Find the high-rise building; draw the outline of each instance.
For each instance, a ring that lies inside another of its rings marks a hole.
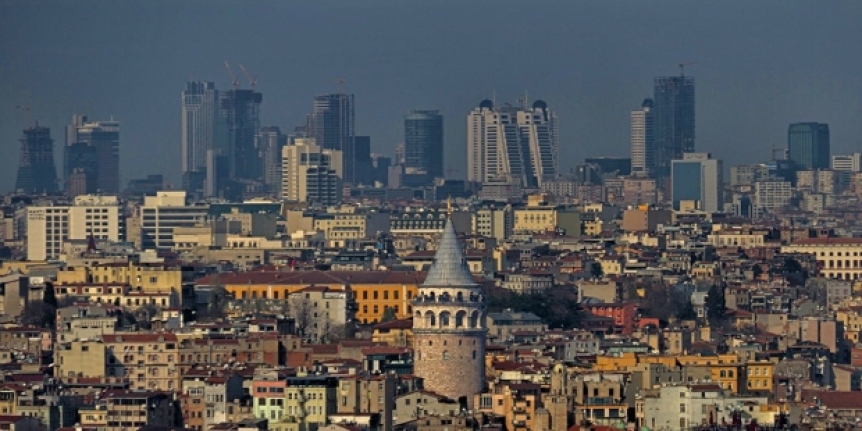
[[[313,111],[309,117],[308,131],[310,135],[322,149],[342,151],[344,156],[342,170],[344,174],[343,180],[347,182],[355,182],[354,154],[355,150],[353,144],[355,132],[354,94],[322,94],[314,97]]]
[[[263,169],[263,182],[269,192],[279,192],[281,187],[282,163],[282,148],[287,144],[287,136],[282,134],[279,128],[275,126],[262,127],[256,136],[256,146],[262,157]]]
[[[342,191],[339,170],[335,168],[341,165],[342,151],[324,149],[311,138],[297,138],[294,145],[283,146],[282,153],[282,177],[281,198],[285,200],[327,206],[338,204],[341,200]]]
[[[788,129],[788,158],[794,169],[803,170],[828,169],[831,161],[830,156],[830,139],[829,128],[827,124],[812,122],[791,124]]]
[[[219,93],[213,82],[198,81],[196,82],[187,82],[186,87],[182,94],[182,116],[181,120],[182,130],[182,164],[181,169],[184,174],[188,172],[204,172],[206,168],[206,152],[211,149],[222,149],[226,143],[227,131],[219,115]]]
[[[413,302],[414,364],[415,375],[424,379],[425,389],[456,400],[462,400],[472,407],[473,396],[483,390],[485,375],[484,359],[487,329],[485,325],[485,318],[487,311],[482,288],[474,281],[450,216],[446,223],[431,267]]]
[[[75,197],[72,206],[32,206],[27,208],[27,246],[28,260],[38,261],[59,258],[63,251],[64,245],[68,240],[86,240],[91,237],[96,240],[100,240],[116,242],[125,240],[125,214],[121,203],[116,196],[79,195]]]
[[[558,170],[558,119],[543,100],[537,100],[530,108],[507,106],[495,109],[491,100],[485,100],[468,115],[468,152],[467,156],[468,170],[467,180],[478,183],[493,182],[501,182],[533,188],[539,188],[543,181],[556,177]]]
[[[713,158],[707,153],[685,153],[681,159],[671,161],[672,201],[675,209],[679,209],[682,201],[692,201],[699,204],[699,209],[708,212],[715,212],[723,210],[723,169],[721,161]]]
[[[837,171],[857,172],[862,171],[862,153],[855,153],[848,155],[837,155],[832,157],[831,169]]]
[[[655,168],[655,159],[656,153],[653,103],[652,99],[645,99],[642,104],[640,109],[631,112],[631,136],[630,140],[631,148],[631,174],[637,176],[643,177],[652,175]]]
[[[444,178],[443,159],[444,151],[443,128],[443,116],[436,110],[412,110],[405,117],[405,167],[423,171],[435,178]]]
[[[654,85],[653,109],[654,113],[654,134],[656,154],[656,177],[665,178],[670,174],[670,161],[682,159],[683,153],[695,151],[695,88],[694,77],[676,76],[655,78]]]
[[[260,180],[263,176],[263,168],[262,159],[255,147],[255,136],[260,129],[259,111],[262,98],[262,94],[249,89],[234,89],[219,93],[219,116],[224,121],[227,132],[226,155],[230,162],[230,178],[236,180]]]
[[[87,116],[75,115],[72,123],[67,128],[64,175],[68,186],[71,174],[77,172],[86,175],[87,193],[94,193],[117,194],[120,188],[119,165],[119,142],[120,126],[118,121],[88,121]]]
[[[27,193],[35,193],[39,194],[56,192],[58,190],[57,177],[53,151],[53,140],[50,135],[50,128],[42,127],[36,126],[24,130],[24,138],[20,140],[21,148],[15,189]]]

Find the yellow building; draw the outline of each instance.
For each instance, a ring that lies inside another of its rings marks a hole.
[[[774,364],[772,362],[764,361],[758,362],[750,362],[746,363],[746,372],[745,377],[746,381],[746,385],[749,391],[767,392],[772,393],[773,387]]]
[[[412,317],[406,319],[394,320],[375,325],[372,337],[372,341],[378,343],[384,343],[391,346],[402,347],[413,347],[413,329]]]
[[[514,220],[513,231],[516,233],[542,233],[552,231],[557,227],[557,209],[554,207],[543,207],[541,206],[531,207],[516,209],[514,212]]]
[[[836,312],[836,320],[843,324],[844,332],[844,336],[850,343],[855,344],[860,342],[860,333],[862,333],[862,315],[854,309],[841,309]]]
[[[338,379],[333,377],[306,376],[304,377],[287,377],[287,386],[284,390],[284,415],[282,421],[269,423],[269,429],[275,431],[302,431],[316,429],[327,424],[329,416],[337,411],[337,402],[336,398],[338,386]]]
[[[10,387],[6,388],[0,388],[0,415],[17,415],[18,393],[14,387]]]
[[[634,353],[625,353],[620,356],[600,356],[596,357],[596,363],[593,369],[599,371],[624,371],[630,367],[634,367],[638,362],[638,356]]]
[[[159,263],[155,264],[128,262],[108,263],[89,266],[77,266],[64,268],[58,272],[58,284],[95,283],[125,283],[143,292],[158,291],[168,291],[172,289],[181,290],[182,284],[182,269],[178,266],[167,265]]]
[[[253,299],[284,300],[292,293],[312,285],[338,289],[349,286],[354,295],[357,306],[356,317],[357,321],[363,323],[381,322],[387,309],[392,309],[398,319],[412,317],[412,300],[425,276],[423,272],[403,271],[294,271],[292,272],[250,272],[218,275],[199,280],[198,285],[220,285],[236,299]]]
[[[827,278],[835,278],[847,280],[854,280],[859,279],[862,272],[862,238],[806,238],[781,247],[782,253],[808,253],[814,255],[820,269],[820,275]]]

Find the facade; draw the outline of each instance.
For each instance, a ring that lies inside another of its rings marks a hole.
[[[640,109],[631,112],[631,174],[635,176],[647,176],[651,175],[655,168],[655,159],[656,155],[655,140],[655,135],[653,103],[652,99],[645,99]]]
[[[426,173],[433,178],[444,178],[443,160],[444,150],[443,117],[437,110],[413,110],[405,116],[405,166],[409,169],[415,169]]]
[[[328,150],[317,144],[313,139],[301,138],[296,140],[295,145],[289,145],[282,148],[282,169],[281,196],[283,200],[327,206],[335,205],[341,201],[342,192],[340,171],[338,167],[342,165],[341,161],[343,153],[337,150]]]
[[[52,193],[58,191],[57,173],[54,161],[53,148],[53,141],[50,135],[50,128],[36,126],[24,130],[24,138],[20,140],[21,148],[17,175],[15,189],[30,194]]]
[[[201,174],[206,171],[206,156],[208,150],[217,149],[223,149],[226,144],[226,125],[218,114],[219,100],[219,94],[213,82],[197,81],[199,82],[188,82],[181,96],[182,100],[182,116],[181,120],[182,134],[181,142],[182,148],[182,164],[181,168],[184,175],[196,175],[187,173],[193,172]]]
[[[755,191],[754,198],[754,216],[761,216],[766,213],[778,210],[788,205],[792,197],[793,190],[790,182],[775,178],[771,178],[759,181],[754,184]]]
[[[686,153],[681,160],[673,160],[671,172],[672,182],[672,200],[675,209],[679,209],[681,201],[696,201],[700,203],[700,209],[707,212],[716,212],[721,210],[723,206],[722,192],[723,188],[723,170],[721,161],[714,159],[707,153]]]
[[[862,239],[856,238],[806,238],[794,242],[789,245],[782,246],[782,253],[809,253],[814,255],[818,264],[820,275],[827,278],[836,278],[846,280],[858,280],[862,274]]]
[[[788,158],[792,165],[793,169],[804,170],[829,169],[831,163],[830,152],[830,137],[829,128],[827,124],[813,122],[807,123],[799,123],[791,124],[788,129]]]
[[[96,240],[115,242],[125,241],[125,214],[120,202],[116,196],[83,195],[75,197],[72,206],[32,206],[27,208],[27,252],[28,260],[37,260],[58,259],[63,252],[64,244],[70,240],[86,240],[91,237]]]
[[[770,171],[768,166],[764,164],[759,164],[755,165],[741,165],[730,167],[730,185],[735,187],[740,186],[747,186],[752,187],[756,182],[764,180],[768,178],[770,174]]]
[[[287,142],[287,136],[282,134],[279,128],[275,126],[262,127],[255,137],[255,145],[262,157],[263,179],[264,184],[269,192],[279,192],[282,182],[282,150]]]
[[[514,230],[514,210],[509,206],[502,208],[486,208],[477,210],[473,214],[473,234],[496,239],[499,241],[503,241],[513,234]]]
[[[657,77],[654,81],[654,95],[653,99],[656,152],[656,167],[658,176],[663,178],[669,176],[671,160],[683,159],[683,153],[695,151],[695,85],[693,77],[677,76]]]
[[[233,89],[219,94],[219,120],[224,122],[227,129],[227,137],[226,152],[229,162],[229,179],[246,179],[257,180],[262,178],[262,167],[261,158],[255,147],[255,136],[260,128],[259,111],[262,100],[262,94],[248,89]]]
[[[173,232],[175,228],[193,227],[205,221],[208,213],[208,206],[186,206],[186,191],[160,191],[154,196],[146,196],[143,205],[140,209],[140,225],[141,249],[170,248],[174,246]]]
[[[308,128],[311,136],[322,149],[340,151],[344,154],[344,159],[340,161],[342,165],[337,167],[338,171],[343,173],[342,179],[349,182],[353,182],[355,174],[354,163],[356,159],[354,146],[355,128],[354,94],[323,94],[315,96],[313,110],[309,118]]]
[[[544,181],[555,178],[558,173],[559,124],[557,118],[544,101],[536,100],[529,109],[527,106],[495,108],[490,100],[485,100],[468,115],[467,127],[468,131],[467,180],[477,183],[491,182],[520,185],[525,187],[540,188]]]
[[[77,170],[86,174],[86,183],[95,189],[86,189],[86,193],[94,193],[117,194],[120,190],[119,161],[119,142],[120,126],[118,121],[88,121],[87,116],[74,115],[72,124],[67,127],[67,136],[64,168],[65,178],[68,184],[71,175]]]
[[[465,400],[472,406],[474,395],[483,390],[485,373],[484,360],[487,329],[485,325],[486,306],[481,287],[473,280],[453,225],[450,218],[445,228],[436,253],[434,263],[413,302],[414,362],[415,374],[424,379],[425,389],[456,400]]]
[[[855,153],[848,155],[840,155],[832,156],[831,169],[837,171],[857,172],[862,171],[862,153]]]

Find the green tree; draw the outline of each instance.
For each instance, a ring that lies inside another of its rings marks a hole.
[[[56,310],[52,305],[48,304],[41,300],[35,300],[27,302],[23,309],[20,318],[21,325],[52,329],[55,327],[56,319]]]
[[[53,283],[49,282],[46,282],[44,291],[43,296],[43,302],[51,306],[56,309],[58,305],[58,301],[57,300]]]
[[[707,319],[711,326],[716,327],[720,326],[724,322],[727,309],[725,302],[724,289],[718,285],[713,285],[708,292],[705,304],[705,310],[707,314]]]
[[[381,323],[396,320],[397,316],[395,312],[395,309],[391,307],[385,307],[383,313],[381,320]]]

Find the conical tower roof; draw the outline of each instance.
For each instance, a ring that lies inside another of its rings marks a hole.
[[[463,286],[467,287],[476,285],[470,271],[462,249],[457,237],[451,218],[446,222],[441,239],[440,239],[433,263],[422,286],[434,287]]]

